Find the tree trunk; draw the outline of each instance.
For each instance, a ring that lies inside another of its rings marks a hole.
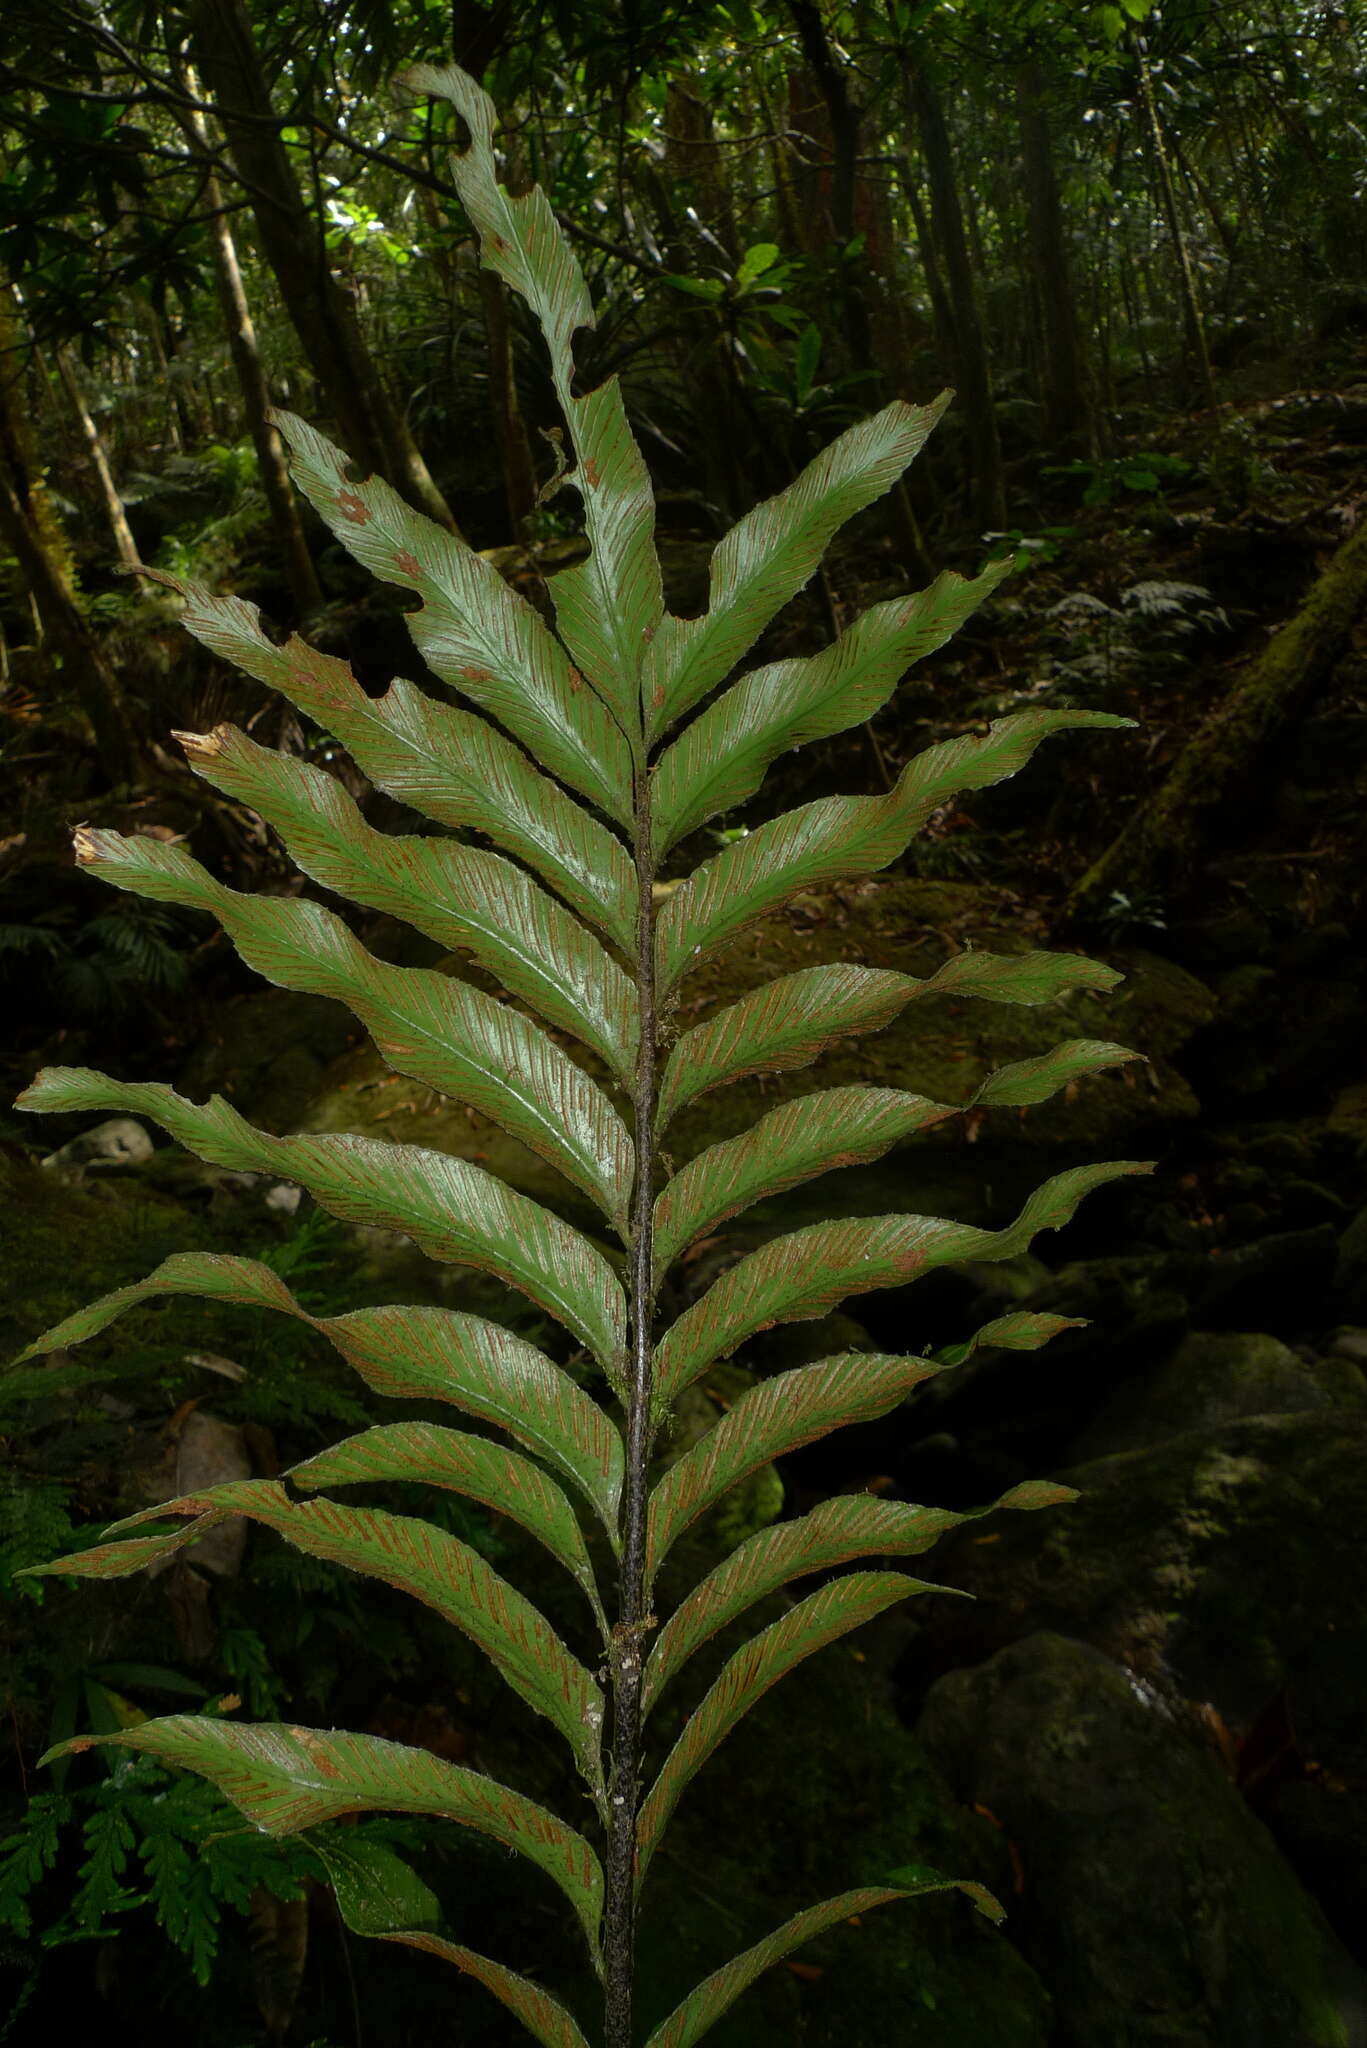
[[[1070,899],[1070,910],[1085,913],[1121,887],[1131,895],[1199,873],[1211,820],[1246,788],[1279,732],[1336,662],[1367,607],[1367,528],[1366,524],[1338,550],[1298,610],[1248,666],[1223,701],[1182,749],[1160,788],[1144,802],[1111,846],[1082,878]]]
[[[102,436],[84,398],[68,348],[59,344],[55,351],[58,374],[81,430],[106,513],[118,558],[124,569],[136,569],[140,562],[138,551],[124,511],[123,504],[114,482]]]
[[[856,231],[856,195],[863,110],[850,93],[846,70],[832,45],[817,0],[787,0],[807,65],[821,95],[827,133],[822,139],[829,149],[829,172],[825,181],[831,240],[836,244],[841,318],[850,357],[856,368],[873,367],[873,332],[867,303],[849,261],[840,258]]]
[[[891,211],[881,190],[860,176],[859,160],[863,130],[863,109],[850,91],[848,69],[830,37],[819,7],[811,0],[787,0],[809,72],[820,97],[821,122],[816,138],[829,154],[829,169],[823,180],[828,232],[814,235],[809,224],[807,245],[825,249],[835,264],[840,288],[840,308],[847,358],[854,371],[866,374],[870,393],[911,397],[909,332],[893,276]],[[903,477],[893,487],[889,505],[891,535],[909,574],[918,577],[931,573],[909,486]],[[858,232],[864,235],[864,254],[858,266],[843,253]]]
[[[927,291],[931,304],[934,333],[950,362],[957,360],[957,342],[952,311],[942,274],[931,228],[916,182],[911,160],[905,151],[899,151],[897,160],[905,198],[911,215]]]
[[[233,236],[213,164],[211,139],[202,116],[187,108],[181,115],[181,126],[205,166],[205,192],[218,298],[264,494],[283,557],[291,594],[301,615],[320,607],[323,600],[281,440],[270,420],[270,398]],[[183,79],[189,94],[197,96],[193,73],[186,72]]]
[[[228,139],[233,163],[250,197],[262,247],[304,351],[354,459],[385,476],[408,502],[455,532],[457,526],[367,348],[352,301],[330,266],[320,224],[310,216],[283,142],[250,23],[241,0],[193,0],[189,12],[197,67],[208,85]]]
[[[527,522],[537,508],[538,487],[529,437],[517,387],[507,289],[500,275],[482,266],[478,277],[483,310],[495,428],[499,445],[510,540],[521,544],[527,537]]]
[[[175,453],[183,454],[188,446],[183,417],[183,405],[171,374],[171,362],[164,319],[153,297],[146,294],[143,299],[147,315],[146,331],[158,369],[158,393],[164,407],[165,429],[170,446]]]
[[[1137,35],[1131,36],[1137,63],[1141,100],[1148,129],[1160,201],[1177,265],[1187,347],[1196,370],[1202,396],[1213,416],[1219,412],[1205,329],[1188,244],[1181,220],[1171,168],[1153,89],[1152,77],[1143,40]]]
[[[686,74],[671,76],[666,90],[664,173],[678,180],[696,206],[703,225],[721,246],[733,268],[741,255],[728,178],[715,138],[711,111],[694,87],[691,77]]]
[[[510,539],[519,544],[527,538],[527,525],[538,504],[538,487],[532,447],[518,389],[507,286],[496,271],[480,266],[479,287],[484,320],[489,375]],[[494,0],[487,5],[478,0],[451,0],[451,44],[454,61],[481,83],[504,49],[513,25],[513,0]],[[526,190],[526,182],[510,180],[516,191]]]
[[[965,415],[972,476],[973,517],[981,530],[999,530],[1005,526],[1005,503],[1000,448],[994,409],[990,368],[943,107],[937,88],[924,66],[912,72],[908,87],[911,111],[918,126],[925,158],[932,220],[946,275],[955,331],[957,381]]]
[[[11,287],[0,281],[0,535],[16,559],[42,632],[91,726],[103,762],[112,782],[128,781],[137,766],[139,751],[119,681],[80,609],[61,532],[46,497],[32,437],[32,422],[25,389],[26,334]]]
[[[1087,371],[1077,313],[1065,223],[1055,168],[1052,137],[1044,97],[1044,80],[1040,66],[1032,60],[1022,68],[1017,84],[1031,255],[1041,318],[1042,380],[1046,440],[1055,460],[1088,453],[1093,440]]]

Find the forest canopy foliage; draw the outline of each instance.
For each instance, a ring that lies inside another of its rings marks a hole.
[[[802,0],[610,9],[540,6],[258,8],[237,0],[98,9],[15,0],[0,61],[0,232],[6,544],[32,582],[37,548],[59,558],[35,589],[58,645],[80,629],[62,610],[78,565],[98,595],[113,561],[186,544],[147,469],[155,445],[182,464],[182,491],[204,508],[189,548],[211,566],[264,497],[278,536],[281,572],[301,609],[336,591],[336,564],[311,555],[264,411],[267,394],[336,427],[351,456],[478,543],[548,541],[574,526],[557,498],[554,394],[527,315],[476,259],[445,159],[452,121],[393,89],[401,64],[453,56],[508,109],[508,177],[546,188],[586,267],[597,321],[586,377],[619,372],[668,521],[716,534],[853,418],[952,380],[961,403],[888,518],[909,569],[946,511],[983,532],[1007,527],[1004,473],[1032,453],[1105,495],[1162,490],[1166,456],[1111,461],[1126,410],[1208,402],[1212,371],[1360,316],[1364,273],[1364,66],[1354,11],[1331,0],[1124,0],[1123,6],[1008,0],[821,6]],[[104,532],[73,566],[62,529],[82,499]],[[90,683],[88,707],[113,743],[126,716]],[[35,403],[44,423],[41,460],[29,427]]]

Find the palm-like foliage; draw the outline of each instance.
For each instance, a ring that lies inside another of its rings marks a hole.
[[[373,1736],[181,1714],[102,1738],[203,1774],[261,1828],[284,1835],[369,1808],[440,1816],[482,1830],[541,1865],[571,1902],[604,1985],[609,2048],[629,2048],[634,1901],[670,1814],[696,1771],[765,1689],[821,1646],[923,1586],[880,1565],[827,1579],[728,1661],[642,1797],[641,1725],[681,1666],[708,1638],[788,1582],[864,1560],[916,1556],[962,1516],[910,1505],[844,1498],[749,1538],[656,1629],[652,1588],[671,1545],[721,1494],[762,1463],[845,1424],[885,1414],[944,1364],[920,1357],[840,1355],[760,1384],[652,1488],[648,1470],[678,1394],[754,1332],[955,1260],[1011,1257],[1129,1163],[1061,1174],[997,1232],[905,1214],[837,1221],[778,1237],[737,1262],[663,1332],[653,1306],[668,1269],[694,1242],[752,1203],[834,1166],[870,1159],[956,1110],[891,1088],[817,1091],[666,1175],[657,1142],[688,1100],[738,1077],[806,1064],[839,1035],[874,1029],[929,990],[1036,1004],[1116,977],[1071,955],[960,955],[927,982],[847,964],[787,975],[677,1036],[671,1008],[692,967],[802,888],[885,867],[949,795],[1011,775],[1054,730],[1125,723],[1101,713],[1029,712],[923,753],[885,796],[822,800],[780,817],[702,864],[655,909],[657,864],[687,832],[750,795],[780,751],[867,719],[917,657],[940,645],[1001,578],[1000,567],[877,606],[821,655],[766,666],[719,690],[775,613],[811,577],[834,530],[896,481],[943,409],[896,404],[844,435],[785,492],[749,514],[716,550],[707,611],[681,620],[663,609],[649,482],[615,380],[578,396],[571,342],[593,319],[584,281],[540,191],[514,198],[496,180],[493,106],[468,76],[451,69],[413,73],[412,85],[454,102],[470,133],[455,171],[486,262],[527,299],[543,329],[571,446],[589,553],[552,580],[555,631],[458,538],[413,513],[383,481],[355,481],[340,453],[298,418],[281,417],[298,484],[339,538],[376,573],[417,593],[413,638],[436,674],[479,709],[455,709],[400,681],[373,701],[341,661],[266,637],[251,606],[180,585],[188,629],[339,736],[373,782],[439,825],[480,832],[498,849],[373,832],[336,780],[226,727],[181,739],[194,770],[268,819],[309,877],[475,957],[532,1016],[437,973],[387,965],[315,902],[239,896],[177,847],[82,829],[77,857],[103,878],[155,901],[211,910],[247,963],[277,983],[348,1003],[392,1068],[491,1117],[560,1170],[622,1244],[621,1257],[476,1165],[427,1150],[344,1135],[271,1137],[229,1108],[82,1070],[46,1070],[20,1100],[31,1110],[134,1110],[210,1161],[297,1181],[336,1217],[404,1232],[433,1258],[486,1269],[518,1288],[573,1334],[602,1370],[602,1404],[540,1351],[479,1316],[403,1305],[311,1318],[279,1277],[251,1259],[184,1254],[49,1331],[34,1351],[80,1342],[148,1295],[181,1293],[264,1307],[315,1323],[374,1390],[447,1403],[519,1445],[421,1421],[371,1428],[276,1479],[224,1485],[153,1511],[184,1526],[107,1541],[43,1570],[116,1577],[168,1556],[229,1515],[247,1515],[306,1552],[385,1580],[447,1617],[562,1736],[595,1804],[603,1845],[491,1778]],[[528,1599],[463,1542],[426,1520],[338,1503],[331,1491],[374,1480],[417,1481],[462,1493],[516,1519],[581,1587],[600,1643],[583,1662]],[[435,1951],[482,1980],[543,2043],[585,2048],[578,2023],[536,1984],[430,1930],[426,1888],[392,1869],[360,1871],[332,1851],[339,1900],[361,1929]],[[651,2048],[686,2048],[770,1962],[842,1916],[951,1881],[929,1873],[912,1885],[850,1893],[801,1915],[701,1985],[650,2037]],[[1074,1042],[990,1077],[976,1101],[1025,1104],[1129,1054],[1110,1044]],[[1011,1315],[976,1340],[1031,1350],[1055,1332],[1058,1319]],[[619,1568],[615,1602],[604,1597],[580,1517],[603,1528]],[[1027,1485],[996,1505],[1037,1508],[1065,1490]],[[566,1036],[597,1058],[601,1082],[563,1048]]]

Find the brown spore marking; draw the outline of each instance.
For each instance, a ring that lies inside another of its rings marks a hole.
[[[342,1774],[338,1765],[327,1753],[314,1730],[296,1726],[290,1731],[302,1747],[321,1776],[337,1780]]]
[[[337,503],[343,515],[352,524],[363,525],[369,522],[370,513],[364,502],[356,493],[349,491],[339,492]]]
[[[400,550],[395,557],[395,566],[405,575],[416,578],[421,574],[421,566],[416,557],[409,550]]]
[[[596,488],[599,483],[601,474],[599,464],[591,458],[582,462],[583,473],[586,481],[590,488]]]
[[[458,672],[462,680],[478,683],[487,682],[493,680],[493,672],[487,668],[472,664],[461,667]]]

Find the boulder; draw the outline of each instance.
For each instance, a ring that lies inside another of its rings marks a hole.
[[[1155,1371],[1195,1326],[1204,1333],[1260,1331],[1281,1343],[1313,1326],[1331,1300],[1336,1237],[1331,1225],[1280,1233],[1225,1250],[1174,1248],[1071,1261],[1022,1295],[1012,1294],[1010,1306],[1081,1320],[1027,1360],[1014,1353],[985,1350],[922,1391],[916,1404],[930,1427],[948,1430],[969,1449],[980,1443],[1010,1447],[1019,1479],[1093,1454],[1087,1434],[1113,1401],[1143,1405]],[[953,1340],[1003,1312],[1006,1301],[987,1286],[965,1296],[962,1270],[934,1277],[954,1327],[936,1313],[942,1304],[928,1281],[907,1292],[910,1308],[930,1346]],[[901,1296],[871,1296],[861,1312],[882,1348],[893,1348],[898,1334],[882,1320]],[[1344,1400],[1354,1399],[1352,1381],[1334,1365],[1302,1366],[1298,1377],[1332,1382]],[[1248,1408],[1235,1401],[1226,1414],[1257,1412],[1271,1396],[1260,1396]],[[1091,1221],[1085,1208],[1075,1230]]]
[[[917,1693],[937,1673],[975,1662],[1040,1629],[1063,1632],[1105,1653],[1176,1708],[1192,1708],[1215,1727],[1275,1825],[1290,1786],[1306,1786],[1287,1805],[1285,1848],[1327,1912],[1336,1917],[1344,1895],[1367,1897],[1367,1555],[1360,1537],[1367,1520],[1367,1410],[1360,1404],[1239,1420],[1075,1467],[1058,1475],[1081,1489],[1078,1502],[1047,1515],[1007,1518],[984,1537],[965,1535],[935,1554],[933,1578],[977,1596],[975,1605],[942,1601],[924,1610],[925,1630],[903,1661],[900,1676]],[[1346,1936],[1367,1963],[1362,1921]]]
[[[144,1174],[77,1177],[48,1172],[23,1159],[0,1158],[0,1197],[7,1225],[0,1237],[0,1356],[10,1358],[43,1331],[102,1293],[145,1276],[172,1252],[211,1248],[200,1219],[148,1183]],[[129,1320],[71,1354],[71,1368],[36,1365],[9,1370],[3,1383],[3,1404],[18,1407],[58,1390],[70,1376],[74,1385],[91,1376],[97,1359],[138,1350],[140,1365],[173,1363],[185,1346],[171,1347],[145,1311],[140,1323]]]
[[[1256,1416],[1367,1407],[1367,1380],[1350,1358],[1296,1352],[1271,1335],[1230,1332],[1191,1333],[1165,1363],[1149,1375],[1132,1379],[1120,1388],[1074,1445],[1073,1456],[1083,1461],[1152,1446],[1184,1431],[1205,1429]]]
[[[964,1806],[991,1811],[1014,1849],[1017,1875],[1008,1924],[1022,1952],[1050,1989],[1061,2048],[1357,2048],[1367,2040],[1367,1984],[1212,1751],[1190,1738],[1159,1693],[1091,1648],[1048,1632],[1007,1648],[981,1667],[944,1677],[930,1692],[917,1732]]]
[[[1170,1696],[1211,1704],[1231,1729],[1249,1729],[1282,1694],[1303,1756],[1346,1777],[1367,1779],[1367,1556],[1359,1534],[1367,1522],[1367,1411],[1360,1406],[1245,1419],[1074,1467],[1057,1475],[1081,1490],[1077,1502],[1046,1515],[1008,1518],[984,1540],[969,1534],[937,1552],[935,1577],[978,1596],[972,1610],[957,1601],[935,1616],[931,1647],[937,1668],[976,1660],[1038,1628],[1054,1629],[1088,1641]]]
[[[857,1643],[826,1649],[760,1703],[686,1792],[644,1893],[639,2007],[643,2021],[655,2021],[710,1971],[806,1906],[915,1862],[1001,1888],[1010,1876],[1000,1837],[977,1816],[959,1812],[914,1739],[896,1720]],[[807,2048],[961,2048],[969,2042],[1040,2048],[1049,2040],[1049,2000],[1037,1977],[1006,1939],[962,1899],[956,1896],[889,1905],[794,1952],[792,1964],[769,1971],[708,2036],[708,2048],[756,2048],[759,2043],[800,2043]],[[672,1740],[682,1711],[666,1696],[657,1733]]]
[[[71,1140],[43,1159],[43,1167],[58,1170],[78,1169],[108,1171],[140,1166],[152,1159],[154,1148],[146,1128],[133,1118],[120,1116],[106,1120]]]
[[[1346,1227],[1338,1241],[1334,1280],[1336,1295],[1343,1314],[1349,1320],[1367,1320],[1367,1208],[1362,1208]]]

